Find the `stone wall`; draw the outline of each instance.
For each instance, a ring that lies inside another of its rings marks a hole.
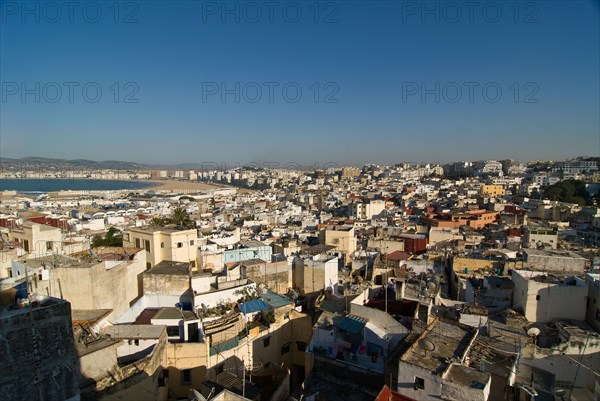
[[[0,373],[0,399],[4,401],[19,400],[42,400],[56,400],[77,399],[79,395],[79,360],[75,349],[71,321],[71,305],[65,301],[50,298],[33,309],[33,329],[27,307],[14,311],[5,311],[0,314]],[[39,383],[37,379],[36,363],[39,363],[40,374]]]

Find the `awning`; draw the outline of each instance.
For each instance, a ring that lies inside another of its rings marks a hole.
[[[362,331],[367,322],[364,318],[353,315],[347,315],[335,324],[337,328],[353,334],[356,334]]]

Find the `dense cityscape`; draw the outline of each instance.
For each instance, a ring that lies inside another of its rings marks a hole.
[[[600,158],[583,157],[571,160],[521,163],[512,160],[354,167],[329,165],[324,169],[265,168],[255,164],[223,170],[103,166],[53,161],[3,161],[0,198],[0,275],[2,346],[0,389],[1,399],[190,400],[258,400],[262,401],[321,400],[467,400],[596,399],[600,393]],[[76,179],[91,181],[119,180],[124,189],[36,191],[34,186],[47,180],[63,183]],[[153,183],[148,189],[125,189],[131,180]],[[10,190],[13,181],[30,183],[31,191]]]
[[[600,401],[600,0],[272,0],[0,0],[0,401]]]

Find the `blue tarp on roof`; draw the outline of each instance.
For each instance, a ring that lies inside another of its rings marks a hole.
[[[363,318],[353,315],[347,315],[336,323],[336,327],[349,333],[356,334],[360,332],[366,324],[367,320]]]
[[[240,311],[244,314],[247,314],[265,310],[269,309],[270,307],[268,304],[261,299],[256,299],[243,303],[242,302],[239,306]]]

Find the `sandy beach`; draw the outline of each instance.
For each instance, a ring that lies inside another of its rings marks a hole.
[[[142,182],[150,182],[154,184],[154,186],[145,190],[174,191],[190,191],[199,190],[224,189],[237,188],[237,193],[251,193],[255,191],[253,189],[241,188],[233,186],[218,184],[212,184],[201,182],[171,180],[170,180],[138,180]]]
[[[180,190],[184,191],[197,190],[202,190],[219,189],[230,188],[232,187],[221,185],[215,184],[211,184],[200,182],[189,181],[169,180],[138,180],[144,182],[150,182],[154,184],[153,187],[147,189],[155,190],[168,191],[175,191]]]
[[[0,196],[12,196],[19,192],[26,191],[40,193],[44,192],[53,194],[66,193],[72,191],[145,191],[149,190],[160,191],[168,191],[188,193],[199,191],[236,188],[241,193],[251,193],[253,190],[215,183],[211,183],[169,179],[134,179],[136,180],[123,179],[117,180],[105,178],[83,178],[79,179],[57,178],[21,178],[17,179],[11,178],[6,181],[0,180]],[[105,181],[114,181],[118,184],[112,188],[102,188],[101,184],[98,188],[89,188],[84,185],[81,189],[77,185],[77,181],[94,181],[98,182]],[[142,183],[149,186],[145,188],[141,188],[137,189],[133,188],[129,189],[127,183],[132,182]],[[17,184],[8,184],[7,181],[17,181],[18,186],[14,187],[9,186]],[[54,187],[43,186],[42,184],[55,184]]]

